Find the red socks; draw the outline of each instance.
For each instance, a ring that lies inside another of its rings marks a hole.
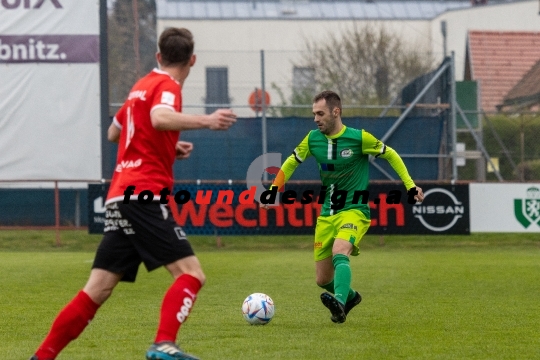
[[[81,291],[60,311],[53,323],[49,333],[39,348],[36,354],[39,359],[55,359],[59,352],[69,344],[70,342],[78,337],[93,318],[100,305],[96,304],[85,292]]]
[[[78,337],[93,318],[100,305],[96,304],[92,300],[84,291],[80,291],[60,312],[55,319],[47,336],[36,352],[38,359],[49,360],[53,360],[70,342]],[[161,308],[160,321],[155,342],[159,342],[168,341],[175,342],[178,331],[182,323],[186,321],[188,316],[195,301],[197,294],[202,286],[198,279],[188,274],[184,274],[176,279],[165,295]]]
[[[162,304],[159,325],[155,341],[157,343],[165,341],[176,342],[177,333],[182,323],[186,321],[189,314],[195,301],[197,294],[202,286],[201,282],[196,278],[188,274],[184,274],[176,279],[165,295]]]

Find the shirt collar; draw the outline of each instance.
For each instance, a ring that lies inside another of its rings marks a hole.
[[[330,139],[334,139],[340,137],[345,131],[347,127],[344,124],[342,128],[337,134],[330,136],[325,135],[326,137]]]

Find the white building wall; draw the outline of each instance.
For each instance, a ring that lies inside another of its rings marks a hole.
[[[391,32],[401,36],[413,46],[428,54],[431,50],[430,23],[425,21],[396,21],[376,22],[324,20],[326,21],[306,20],[298,21],[280,20],[159,20],[158,25],[158,34],[168,27],[184,27],[192,31],[195,39],[195,52],[198,60],[185,84],[183,92],[185,111],[199,113],[205,110],[203,107],[190,107],[195,104],[204,104],[205,92],[205,68],[212,66],[227,66],[229,70],[229,95],[232,99],[231,105],[240,116],[254,116],[255,112],[248,107],[248,97],[255,87],[261,88],[261,63],[260,50],[265,49],[265,86],[271,97],[271,104],[280,104],[279,93],[272,88],[273,83],[283,90],[287,97],[292,86],[292,75],[294,63],[299,60],[301,52],[307,39],[318,41],[328,41],[330,35],[338,35],[354,26],[377,25],[382,24]]]
[[[197,62],[185,84],[183,95],[186,112],[200,113],[204,111],[203,107],[206,91],[205,68],[211,66],[227,66],[229,73],[229,94],[232,106],[240,116],[255,116],[254,112],[248,107],[248,97],[255,87],[261,88],[261,71],[260,50],[265,49],[265,70],[266,88],[270,95],[272,104],[280,104],[279,94],[271,85],[276,84],[287,97],[292,86],[292,71],[294,63],[298,61],[306,40],[325,41],[330,34],[337,36],[353,26],[377,25],[381,24],[408,43],[412,47],[432,56],[437,65],[443,58],[443,38],[441,32],[441,20],[447,20],[447,50],[449,55],[451,51],[455,51],[456,67],[456,80],[462,80],[464,73],[466,37],[467,30],[540,31],[539,5],[536,0],[504,4],[483,6],[447,12],[431,20],[344,21],[338,20],[158,20],[158,34],[167,27],[186,27],[193,32],[196,43]]]

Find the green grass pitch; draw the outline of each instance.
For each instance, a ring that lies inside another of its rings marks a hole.
[[[248,237],[223,237],[224,247],[217,250],[214,237],[191,237],[208,279],[187,322],[181,329],[178,340],[185,350],[206,359],[540,359],[540,240],[538,235],[477,234],[469,236],[386,236],[383,241],[377,236],[367,236],[361,245],[361,254],[351,260],[354,288],[360,291],[365,300],[350,313],[345,324],[332,324],[328,310],[319,301],[321,290],[315,285],[310,236]],[[100,238],[80,232],[62,232],[62,247],[54,247],[54,233],[46,231],[0,231],[0,353],[3,359],[27,360],[46,334],[55,315],[83,286],[87,278],[96,245]],[[148,274],[142,266],[136,283],[119,285],[84,333],[58,356],[59,360],[142,359],[154,336],[161,299],[172,279],[163,268]],[[263,292],[273,297],[277,313],[267,326],[250,326],[242,319],[241,308],[244,298],[252,292]]]

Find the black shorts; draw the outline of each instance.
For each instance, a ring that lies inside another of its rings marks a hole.
[[[191,246],[186,237],[185,231],[176,223],[168,206],[157,202],[146,204],[131,201],[128,205],[118,202],[106,205],[105,233],[97,251],[92,268],[104,269],[114,273],[123,274],[121,281],[134,282],[141,262],[143,262],[147,270],[150,271],[194,254]]]

